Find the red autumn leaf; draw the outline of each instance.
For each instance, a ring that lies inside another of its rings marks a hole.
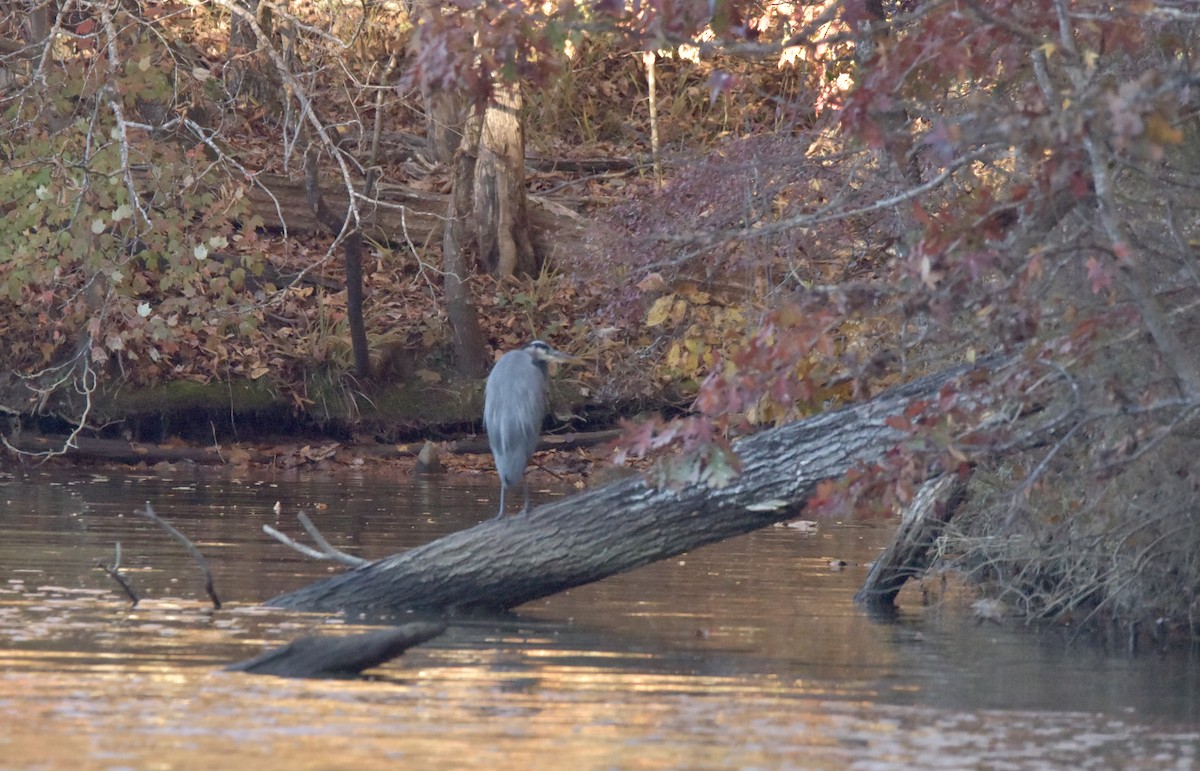
[[[1088,278],[1092,292],[1097,294],[1108,289],[1112,285],[1113,281],[1112,275],[1101,262],[1095,256],[1091,256],[1085,262]]]

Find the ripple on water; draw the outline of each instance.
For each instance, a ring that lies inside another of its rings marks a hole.
[[[50,480],[6,480],[0,531],[0,664],[0,765],[16,768],[204,767],[393,768],[400,762],[460,768],[990,768],[1189,768],[1197,763],[1195,663],[1115,660],[1094,651],[1045,647],[1020,630],[948,623],[911,611],[893,625],[874,622],[850,602],[863,569],[829,570],[830,561],[867,564],[887,537],[885,529],[824,524],[815,534],[771,529],[528,605],[507,619],[457,621],[444,636],[359,681],[295,681],[223,672],[218,667],[304,634],[362,631],[331,617],[269,611],[253,603],[331,572],[261,536],[262,523],[298,532],[290,516],[300,508],[319,513],[319,526],[339,546],[374,557],[405,548],[491,516],[493,485],[295,478],[285,484],[197,475],[181,480],[109,475]],[[212,612],[191,561],[154,527],[129,514],[147,501],[204,545],[227,607]],[[135,610],[94,563],[111,559],[118,539],[129,576],[146,598]]]

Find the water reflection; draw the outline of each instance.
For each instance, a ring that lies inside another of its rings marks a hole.
[[[494,484],[465,482],[287,477],[240,479],[184,471],[175,475],[34,474],[0,480],[0,706],[2,767],[240,767],[255,761],[286,768],[392,767],[405,760],[454,767],[1026,767],[1078,764],[1171,769],[1197,762],[1197,671],[1189,659],[1114,659],[1083,646],[1037,641],[1019,630],[973,623],[954,613],[904,611],[893,624],[875,623],[849,601],[864,569],[830,570],[829,559],[866,563],[888,537],[881,527],[829,526],[812,538],[787,530],[763,531],[524,606],[508,617],[463,620],[438,639],[361,681],[291,681],[221,672],[219,666],[305,634],[362,631],[337,618],[264,610],[254,603],[340,568],[306,559],[261,535],[264,523],[299,535],[293,512],[306,509],[337,547],[368,557],[382,556],[480,521],[494,512]],[[147,502],[195,539],[210,560],[227,610],[212,612],[195,568],[168,536],[134,513]],[[130,577],[147,599],[134,610],[94,563],[110,559],[119,539]]]

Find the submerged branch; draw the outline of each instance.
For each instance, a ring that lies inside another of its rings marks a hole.
[[[178,530],[169,523],[159,517],[153,510],[148,501],[141,513],[149,519],[160,526],[187,550],[200,567],[205,578],[205,590],[213,604],[215,610],[221,610],[221,603],[215,591],[212,574],[206,559],[192,542]]]
[[[131,600],[131,608],[136,607],[140,603],[140,598],[131,585],[120,573],[121,553],[121,548],[119,540],[115,545],[115,554],[113,564],[109,566],[100,561],[96,561],[96,566],[105,571],[123,590]]]
[[[444,620],[431,621],[417,621],[364,634],[338,637],[307,637],[296,640],[282,648],[272,650],[246,661],[229,665],[225,670],[288,677],[312,678],[325,677],[350,677],[397,657],[409,648],[439,635],[447,628]]]

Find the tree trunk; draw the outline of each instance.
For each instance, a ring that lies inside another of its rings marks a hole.
[[[470,205],[473,159],[470,142],[464,141],[460,147],[455,160],[452,188],[443,233],[444,286],[448,320],[450,324],[458,372],[465,377],[482,377],[487,368],[487,355],[476,309],[466,280],[470,273],[465,250],[468,239],[467,215]]]
[[[480,262],[498,277],[536,274],[538,267],[531,240],[525,190],[524,136],[520,113],[521,100],[519,83],[495,83],[493,95],[484,113],[474,183],[475,220]]]
[[[740,441],[734,446],[743,464],[742,474],[725,487],[713,489],[698,485],[679,490],[650,488],[642,478],[631,478],[535,509],[526,514],[494,519],[401,554],[395,555],[272,599],[268,605],[309,610],[360,612],[388,617],[412,610],[459,611],[478,609],[502,610],[797,516],[819,481],[839,477],[856,465],[876,462],[906,435],[884,423],[887,418],[901,413],[913,400],[934,397],[943,384],[968,370],[962,368],[922,378],[865,402],[766,431]]]
[[[462,93],[448,90],[431,81],[428,74],[422,68],[419,86],[424,107],[426,135],[426,151],[438,162],[448,165],[454,164],[456,151],[461,143],[468,102]],[[419,54],[419,47],[423,44],[419,29],[430,21],[430,16],[441,13],[441,4],[432,0],[418,0],[412,3],[412,14],[418,23],[418,33],[413,39],[414,54]]]
[[[354,213],[349,206],[340,215],[333,213],[325,203],[320,187],[315,149],[310,149],[305,156],[306,190],[310,208],[317,220],[323,224],[335,238],[344,235],[342,243],[346,280],[347,302],[347,316],[356,376],[366,381],[371,375],[368,342],[364,323],[362,264],[363,241],[361,224],[352,222]],[[369,173],[365,188],[365,196],[370,196],[374,185],[373,173]]]
[[[224,85],[229,93],[235,95],[248,95],[269,106],[274,113],[282,113],[283,107],[282,103],[283,85],[276,70],[270,63],[262,48],[275,46],[277,36],[271,4],[263,4],[258,0],[249,0],[245,4],[246,9],[254,18],[255,24],[240,13],[231,13],[228,60],[223,69]],[[285,50],[284,54],[289,60],[293,52]],[[266,38],[259,40],[259,32]]]
[[[425,112],[427,152],[438,162],[448,165],[454,163],[454,155],[461,142],[465,102],[461,96],[455,93],[437,89],[429,84],[422,78],[421,91]]]

